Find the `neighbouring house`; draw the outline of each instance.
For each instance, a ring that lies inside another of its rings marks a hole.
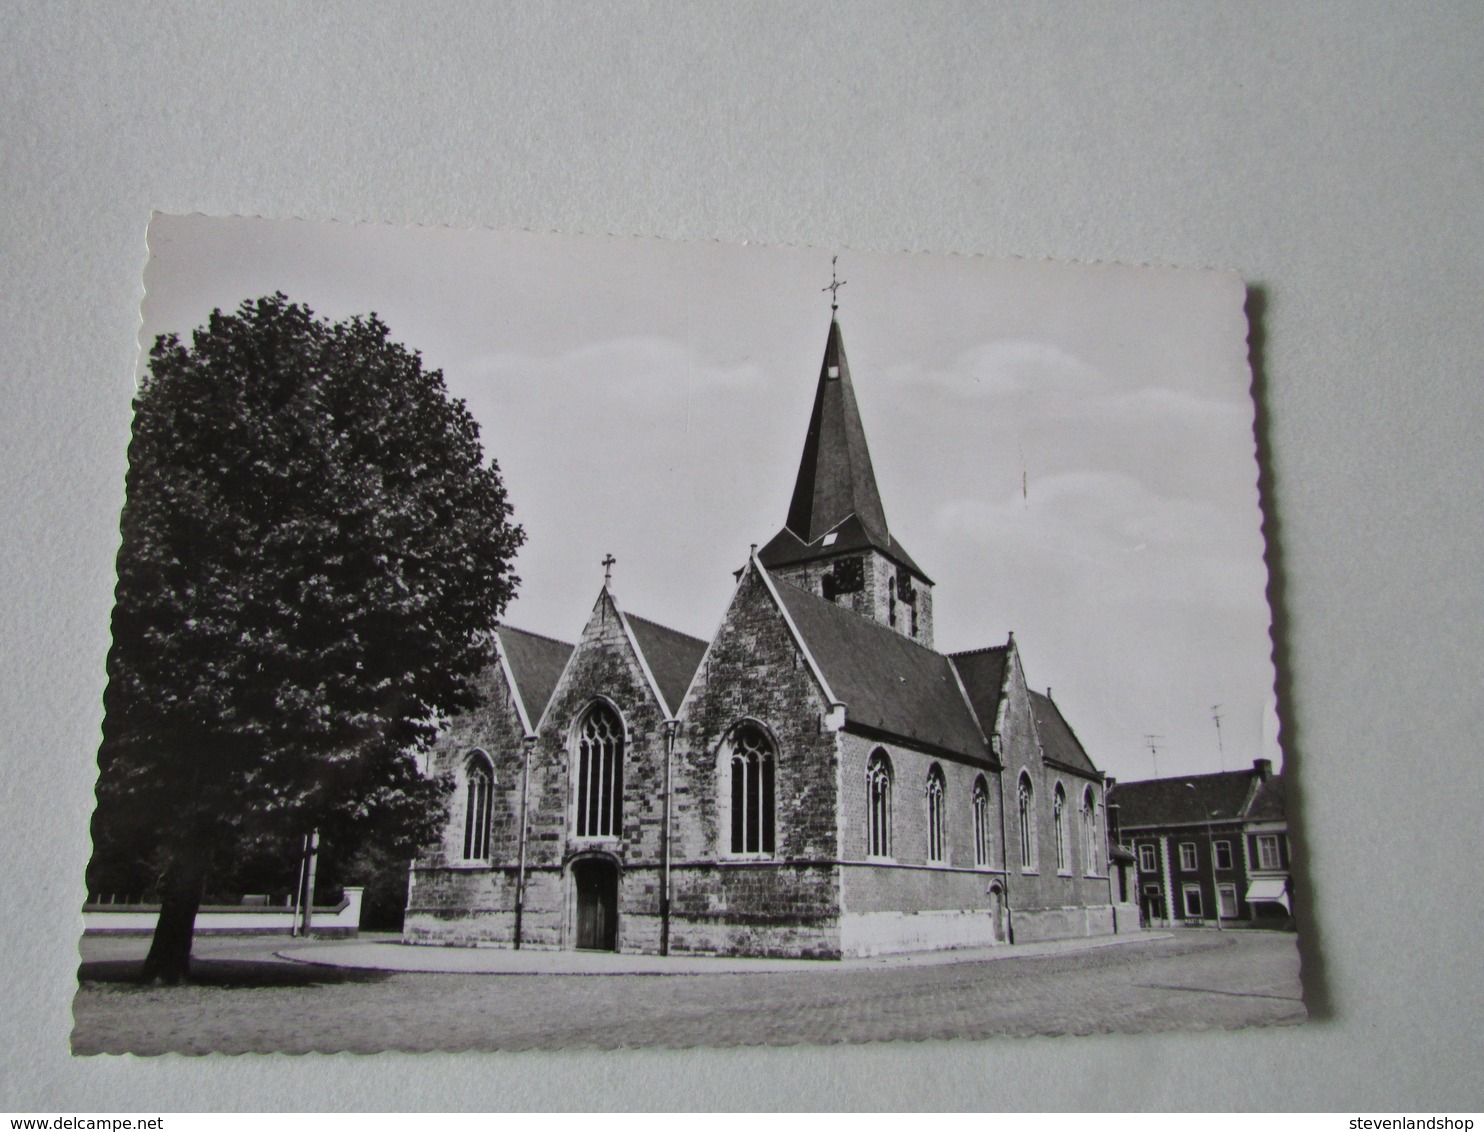
[[[1114,840],[1133,854],[1141,919],[1146,926],[1182,923],[1231,924],[1292,927],[1291,853],[1281,775],[1273,774],[1269,760],[1257,759],[1250,770],[1109,784]]]
[[[832,318],[794,492],[783,529],[742,564],[729,606],[711,640],[695,638],[624,610],[607,575],[574,645],[501,625],[495,632],[479,708],[449,723],[432,753],[431,768],[456,780],[452,816],[443,838],[412,865],[403,938],[419,943],[822,958],[1093,935],[1138,927],[1133,905],[1116,906],[1110,884],[1105,780],[1050,695],[1029,690],[1013,635],[1001,644],[946,656],[934,649],[934,584],[886,526],[838,323]]]

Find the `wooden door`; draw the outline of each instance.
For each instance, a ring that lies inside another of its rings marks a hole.
[[[576,887],[577,917],[576,945],[577,949],[611,951],[616,950],[617,925],[617,868],[608,862],[598,860],[578,861],[573,867],[573,876]]]

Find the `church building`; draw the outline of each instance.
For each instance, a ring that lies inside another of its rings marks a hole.
[[[492,663],[481,679],[481,706],[449,723],[435,746],[430,769],[455,779],[451,816],[441,841],[413,863],[403,937],[410,943],[822,958],[1022,942],[1133,930],[1137,911],[1115,903],[1109,876],[1105,781],[1054,701],[1029,689],[1014,640],[952,655],[934,650],[934,583],[890,531],[877,488],[838,322],[832,318],[794,492],[782,530],[747,558],[718,631],[706,642],[624,610],[606,577],[579,640],[573,645],[501,625],[492,635]]]

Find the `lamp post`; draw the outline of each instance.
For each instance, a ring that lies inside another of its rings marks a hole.
[[[1208,837],[1208,853],[1210,861],[1210,869],[1213,888],[1212,892],[1215,924],[1217,932],[1222,930],[1219,886],[1214,848],[1214,837],[1212,827],[1212,818],[1219,816],[1219,811],[1214,810],[1206,811],[1202,806]],[[1186,782],[1184,787],[1194,793],[1196,788],[1193,783]]]

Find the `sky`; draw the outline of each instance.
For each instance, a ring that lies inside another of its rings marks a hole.
[[[419,351],[475,416],[528,539],[515,564],[522,583],[503,620],[518,627],[574,642],[602,585],[604,555],[615,556],[613,588],[625,610],[708,640],[719,623],[751,544],[765,544],[784,524],[830,321],[831,256],[838,255],[839,321],[889,528],[933,581],[936,645],[944,653],[1002,643],[1013,630],[1031,686],[1050,689],[1097,766],[1122,780],[1234,770],[1279,755],[1242,280],[1227,272],[829,249],[673,243],[656,239],[157,215],[150,224],[139,367],[157,333],[188,335],[214,310],[279,290],[330,319],[377,312],[395,340]]]

